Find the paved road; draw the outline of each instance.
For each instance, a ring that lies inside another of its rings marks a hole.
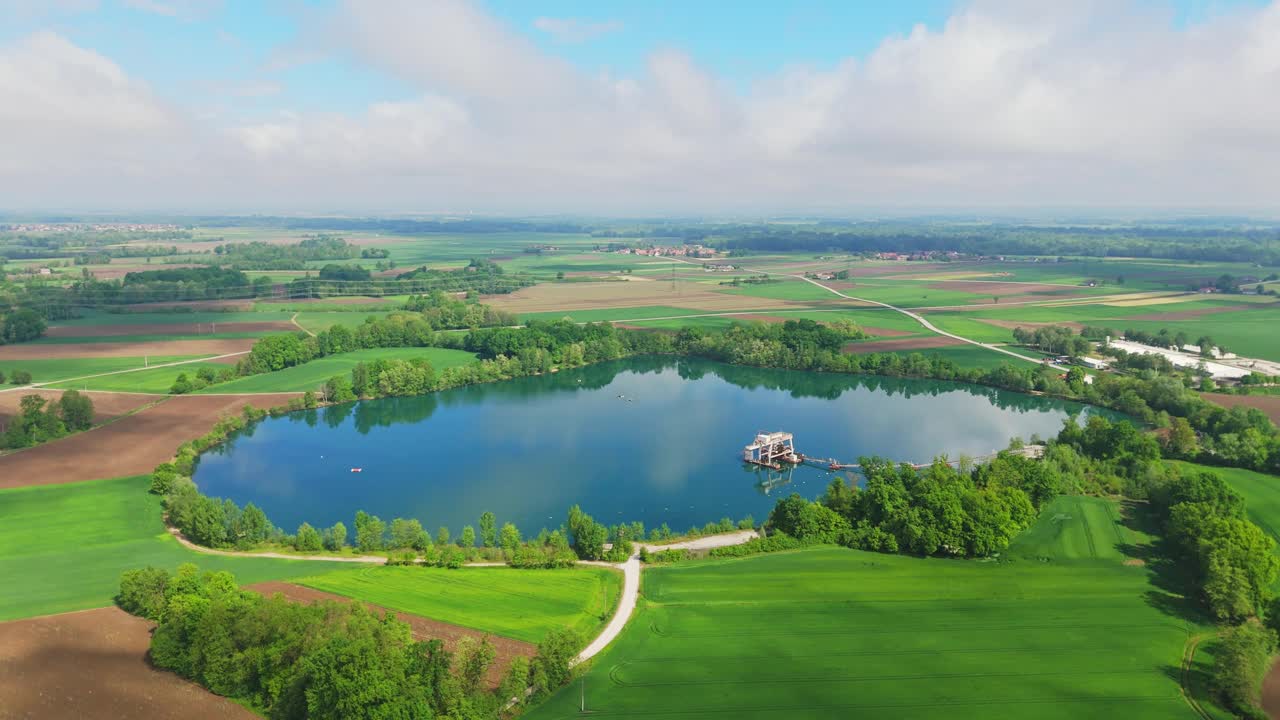
[[[621,634],[636,608],[640,583],[641,566],[638,551],[625,562],[618,565],[584,562],[579,564],[604,565],[621,569],[624,574],[624,586],[617,610],[604,629],[573,661],[574,666],[589,659],[602,651]],[[759,535],[753,530],[709,536],[680,542],[666,544],[643,544],[648,551],[657,551],[669,549],[708,549],[743,544]]]

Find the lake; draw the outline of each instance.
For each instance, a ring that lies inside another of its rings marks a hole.
[[[741,450],[760,431],[792,431],[798,452],[853,463],[861,456],[878,455],[900,461],[927,462],[937,455],[983,455],[1006,446],[1011,437],[1055,436],[1065,419],[1102,411],[1075,403],[956,383],[748,368],[700,360],[645,357],[607,363],[541,376],[455,389],[424,396],[364,401],[265,419],[200,458],[194,479],[204,493],[259,505],[273,522],[291,532],[304,520],[320,528],[341,520],[351,529],[358,508],[384,518],[417,517],[431,533],[444,524],[456,534],[487,510],[517,525],[526,536],[563,523],[568,506],[577,503],[605,524],[636,520],[680,530],[724,517],[765,519],[777,498],[794,491],[812,499],[822,492],[833,474],[809,466],[779,473],[743,465]]]

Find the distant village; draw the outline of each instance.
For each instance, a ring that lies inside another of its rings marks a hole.
[[[24,224],[0,224],[0,232],[28,233],[39,232],[172,232],[182,229],[178,225],[162,223],[26,223]]]

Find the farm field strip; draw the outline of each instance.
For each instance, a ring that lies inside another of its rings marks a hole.
[[[173,356],[86,358],[56,358],[0,361],[0,370],[8,379],[14,370],[24,370],[31,373],[33,384],[45,384],[71,379],[91,377],[112,373],[136,370],[171,363],[204,360],[205,356]],[[4,392],[6,388],[0,387],[0,392]]]
[[[213,556],[196,553],[181,547],[162,525],[159,497],[148,493],[149,476],[142,476],[80,483],[0,489],[0,576],[11,580],[0,584],[0,621],[111,605],[123,570],[151,565],[171,569],[184,562],[193,562],[205,570],[230,570],[243,583],[303,576],[324,567],[343,567],[340,563],[327,564],[301,561]]]
[[[138,368],[114,373],[58,382],[46,385],[49,388],[121,392],[151,393],[163,395],[167,394],[179,375],[185,374],[192,379],[202,368],[217,372],[233,366],[223,363],[200,361],[163,365],[159,367]]]
[[[269,373],[248,376],[224,383],[213,385],[195,394],[207,395],[283,392],[300,392],[319,389],[331,376],[348,374],[359,362],[368,362],[378,359],[395,359],[408,360],[422,358],[428,359],[437,372],[447,368],[459,366],[475,361],[476,356],[465,351],[424,347],[420,348],[382,348],[359,350],[320,358],[305,364]]]
[[[374,603],[392,609],[533,643],[540,641],[550,630],[559,627],[572,627],[586,640],[592,637],[616,606],[621,586],[621,574],[609,568],[581,567],[554,572],[508,568],[465,568],[458,570],[415,567],[373,567],[311,576],[295,581],[304,586]]]
[[[558,718],[577,713],[581,693],[593,715],[612,717],[643,715],[687,717],[816,718],[865,711],[879,717],[972,718],[1018,715],[1055,718],[1123,715],[1134,718],[1195,717],[1166,668],[1177,665],[1189,632],[1187,622],[1150,604],[1146,596],[1153,591],[1145,569],[1123,565],[1117,557],[1085,561],[986,563],[914,558],[837,549],[813,549],[737,560],[711,561],[648,569],[644,576],[645,606],[616,643],[596,659],[581,688],[570,686],[530,713],[531,718]]]

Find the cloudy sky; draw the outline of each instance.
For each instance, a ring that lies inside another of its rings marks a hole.
[[[0,210],[263,212],[735,213],[826,212],[882,207],[1112,207],[1280,209],[1280,0],[922,0],[885,3],[809,0],[791,2],[533,0],[0,0]]]

